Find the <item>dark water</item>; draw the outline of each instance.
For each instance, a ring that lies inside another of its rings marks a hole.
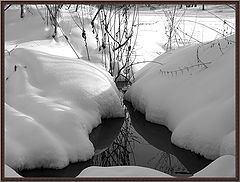
[[[147,167],[167,173],[174,176],[190,176],[202,169],[210,163],[213,162],[196,154],[184,149],[179,148],[171,143],[171,132],[166,127],[146,121],[144,115],[139,112],[134,110],[130,103],[124,102],[126,107],[125,112],[126,117],[124,118],[111,119],[103,120],[102,124],[95,128],[90,135],[90,139],[93,143],[95,148],[95,156],[91,159],[85,162],[82,162],[71,164],[64,168],[59,170],[51,169],[44,169],[24,170],[19,172],[19,174],[25,177],[76,177],[84,169],[90,166],[109,166],[132,165]]]

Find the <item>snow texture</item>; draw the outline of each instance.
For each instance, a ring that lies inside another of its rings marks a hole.
[[[172,176],[156,170],[144,167],[134,166],[122,166],[106,167],[102,167],[92,166],[83,170],[77,177],[115,177],[113,178],[120,177],[169,177],[167,178],[172,177]]]
[[[235,131],[235,103],[234,105],[235,97],[235,74],[234,59],[235,55],[234,36],[223,39],[214,41],[200,45],[193,45],[180,48],[174,51],[168,52],[159,57],[154,60],[164,65],[150,63],[138,72],[136,76],[136,82],[130,87],[125,96],[125,99],[131,102],[135,108],[145,114],[147,120],[156,123],[165,125],[173,132],[171,138],[172,142],[178,146],[198,153],[210,159],[215,159],[224,154],[234,154],[235,142],[231,133]],[[207,69],[203,69],[203,66],[193,66],[200,63],[197,58],[197,49],[199,59],[204,62],[210,62]],[[187,70],[186,66],[190,67]]]
[[[235,177],[235,157],[231,155],[225,155],[223,156],[222,156],[217,159],[205,168],[202,170],[196,173],[195,173],[193,177]]]
[[[67,165],[71,162],[83,161],[91,158],[94,153],[94,148],[88,137],[92,129],[101,123],[101,118],[116,117],[120,117],[124,116],[117,89],[109,74],[100,68],[82,60],[73,60],[57,56],[53,56],[37,51],[18,48],[11,55],[6,57],[6,95],[5,113],[6,115],[6,163],[11,167],[15,169],[32,168],[40,167],[61,168]]]
[[[110,74],[97,64],[90,63],[81,59],[74,59],[76,56],[67,43],[60,39],[52,39],[52,27],[44,25],[36,9],[31,9],[32,14],[26,13],[23,19],[19,18],[18,7],[13,6],[5,13],[5,49],[12,52],[5,54],[5,110],[6,164],[16,170],[27,168],[29,169],[42,167],[51,168],[63,168],[71,162],[84,161],[90,159],[94,153],[93,145],[90,141],[88,135],[92,129],[101,123],[101,118],[120,117],[124,117],[124,112],[120,102],[119,93]]]
[[[6,168],[7,174],[17,175],[10,169],[19,170],[25,168],[35,168],[40,167],[61,168],[72,162],[83,161],[91,158],[95,152],[88,135],[94,127],[100,124],[101,118],[120,117],[124,115],[119,98],[118,91],[110,75],[99,66],[101,62],[97,49],[94,34],[90,35],[91,27],[87,18],[83,20],[89,24],[86,28],[90,58],[94,64],[84,61],[87,57],[84,40],[80,39],[82,33],[71,20],[77,15],[70,15],[67,10],[58,21],[62,29],[58,29],[58,35],[52,40],[53,28],[44,24],[38,11],[33,5],[30,12],[26,11],[24,18],[19,18],[19,6],[12,5],[5,13],[5,47],[9,52],[5,53],[5,140]],[[209,158],[216,158],[220,155],[229,154],[234,154],[235,145],[234,114],[234,44],[229,45],[223,38],[220,42],[221,50],[216,39],[214,47],[211,43],[203,46],[199,49],[200,58],[206,62],[212,61],[208,69],[199,72],[200,68],[195,67],[186,74],[175,76],[161,74],[159,70],[171,70],[191,64],[197,64],[196,55],[197,45],[184,47],[172,52],[168,52],[154,60],[165,65],[153,64],[148,64],[136,74],[136,82],[129,90],[125,98],[132,102],[137,109],[146,114],[146,118],[150,121],[165,125],[173,131],[172,139],[173,143],[201,154]],[[103,169],[92,167],[95,171],[89,176],[96,174],[101,176],[109,174],[126,175],[140,175],[167,176],[163,173],[150,169],[131,166],[127,167],[112,167]],[[159,54],[155,52],[163,52],[157,39],[150,39],[148,34],[142,33],[137,46],[145,45],[141,53],[145,57],[137,61],[149,60]],[[77,59],[75,54],[66,41],[61,31],[65,33],[81,59]],[[143,21],[147,21],[156,19],[147,15]],[[205,33],[204,38],[213,36]],[[86,168],[81,174],[85,175]],[[156,26],[158,30],[164,30]],[[149,40],[155,40],[154,44]],[[160,34],[156,32],[154,36]]]
[[[90,159],[94,154],[94,148],[88,136],[92,129],[101,123],[101,118],[122,117],[125,115],[120,101],[119,92],[110,74],[97,64],[90,63],[81,59],[75,59],[76,56],[60,33],[55,39],[52,39],[53,27],[44,25],[37,9],[32,6],[31,13],[26,12],[23,19],[19,18],[19,6],[13,6],[5,13],[5,46],[8,51],[5,55],[5,110],[6,164],[16,170],[38,168],[42,167],[49,168],[63,168],[71,162],[84,161]],[[83,40],[78,48],[85,51]],[[79,39],[79,35],[71,38]]]

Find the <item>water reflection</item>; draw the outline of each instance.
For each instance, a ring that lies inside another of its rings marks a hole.
[[[155,168],[172,175],[188,174],[193,174],[199,171],[205,167],[213,161],[208,160],[190,151],[180,148],[175,145],[171,143],[171,132],[164,126],[156,124],[146,121],[144,115],[139,112],[134,110],[130,103],[124,102],[127,107],[131,117],[131,122],[137,132],[150,144],[156,148],[159,149],[159,153],[154,156],[154,160],[151,158],[151,163],[155,163],[154,169]]]
[[[94,145],[95,149],[95,156],[89,161],[71,164],[63,169],[58,170],[48,169],[43,169],[25,170],[18,173],[21,175],[27,177],[76,177],[84,169],[89,166],[109,166],[132,165],[136,165],[156,169],[174,176],[189,176],[197,172],[209,164],[211,161],[204,158],[189,151],[179,148],[171,143],[171,132],[166,127],[146,121],[144,115],[139,112],[134,110],[130,103],[124,101],[125,106],[125,118],[110,119],[104,120],[101,125],[94,129],[90,135],[90,139]]]
[[[117,137],[107,149],[98,155],[94,155],[93,161],[94,165],[99,166],[111,166],[130,165],[131,163],[131,155],[134,159],[134,154],[133,150],[134,144],[137,140],[132,126],[130,120],[129,114],[125,108],[125,120],[121,128]]]
[[[124,122],[124,118],[114,118],[112,119],[104,119],[100,125],[94,129],[93,130],[89,137],[94,146],[95,150],[95,155],[99,155],[97,154],[104,152],[106,149],[107,151],[109,147],[121,132],[121,128]]]

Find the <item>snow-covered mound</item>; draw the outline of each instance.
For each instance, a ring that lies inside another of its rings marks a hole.
[[[118,117],[123,117],[124,113],[122,108],[117,89],[109,73],[98,67],[93,64],[77,59],[73,59],[52,55],[35,50],[18,48],[12,52],[10,56],[6,55],[5,64],[5,107],[6,157],[6,164],[16,170],[26,168],[46,167],[55,168],[61,168],[67,165],[71,162],[84,161],[91,158],[94,153],[94,149],[88,135],[92,129],[101,123],[101,118]]]
[[[136,166],[124,166],[104,167],[92,166],[83,170],[77,177],[154,177],[173,177],[165,173],[152,169],[144,167]],[[193,177],[235,177],[235,157],[231,155],[225,155],[218,158],[213,162],[209,165],[200,171],[194,174]]]
[[[165,173],[152,169],[144,167],[134,166],[122,166],[106,167],[102,167],[92,166],[83,170],[77,177],[149,177],[153,176],[158,177],[173,177]],[[193,177],[235,177],[235,157],[231,155],[225,155],[218,158],[213,162],[209,165],[200,171],[194,174]]]
[[[217,159],[205,168],[197,173],[195,173],[193,177],[235,177],[235,157],[231,155],[226,155],[222,156]]]
[[[113,178],[120,177],[162,177],[173,177],[169,175],[159,171],[153,169],[137,166],[121,166],[103,167],[92,166],[83,170],[77,177],[115,177]]]
[[[163,55],[154,60],[164,65],[150,63],[137,73],[136,78],[136,82],[130,87],[125,96],[125,99],[131,102],[134,107],[146,115],[146,119],[152,122],[165,125],[173,132],[171,140],[175,144],[180,147],[191,150],[202,155],[210,159],[215,159],[221,155],[228,154],[234,154],[235,106],[235,61],[235,50],[234,35],[225,39],[217,40],[201,45],[193,45],[181,48]],[[198,66],[202,61],[206,63],[207,69],[203,69],[203,65]]]

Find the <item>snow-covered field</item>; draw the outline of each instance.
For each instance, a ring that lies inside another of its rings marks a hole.
[[[13,170],[28,169],[44,167],[49,168],[63,168],[71,162],[86,161],[94,155],[94,148],[88,136],[92,129],[101,123],[101,118],[124,117],[124,112],[121,104],[119,92],[111,76],[101,65],[101,57],[96,46],[94,35],[90,35],[91,31],[91,25],[85,27],[88,34],[88,45],[91,62],[87,61],[85,45],[81,37],[81,32],[72,21],[72,16],[64,10],[59,21],[62,29],[57,38],[52,39],[51,34],[53,30],[44,24],[35,6],[32,7],[31,12],[26,11],[24,19],[19,18],[19,7],[11,6],[5,13],[5,134],[5,156],[6,160],[5,175],[9,177],[18,176]],[[188,36],[182,33],[182,37],[190,44],[166,53],[164,45],[168,39],[165,34],[166,18],[160,10],[151,11],[147,10],[140,12],[139,31],[136,47],[136,62],[153,61],[161,64],[137,64],[134,68],[136,82],[128,89],[125,99],[131,102],[135,108],[145,114],[147,120],[167,126],[172,132],[172,142],[178,146],[200,154],[215,161],[206,168],[193,176],[235,176],[235,73],[235,34],[222,39],[215,29],[219,32],[227,31],[226,24],[220,19],[198,9],[193,9],[186,12],[179,26]],[[147,168],[128,166],[130,167],[120,167],[104,168],[91,167],[83,171],[79,176],[130,176],[136,175],[170,177],[166,174]],[[234,10],[220,7],[209,6],[208,12],[216,13],[234,27],[235,19]],[[66,41],[61,31],[67,34],[80,59],[76,59],[76,55]],[[196,44],[195,38],[201,42],[212,41],[208,43]],[[206,70],[201,62],[206,62]],[[203,23],[209,27],[199,26]],[[91,22],[87,18],[84,23]]]
[[[193,43],[204,42],[211,41],[217,38],[221,37],[221,34],[226,34],[234,33],[234,29],[230,28],[235,26],[235,15],[234,10],[227,8],[226,10],[226,6],[220,5],[206,5],[206,11],[202,11],[200,6],[192,8],[186,9],[177,9],[176,14],[175,21],[177,22],[176,35],[173,39],[173,48],[179,47]],[[162,10],[157,9],[153,10],[146,9],[140,13],[139,27],[139,31],[136,46],[137,53],[137,57],[136,62],[151,61],[156,58],[160,55],[164,53],[166,48],[166,44],[168,40],[166,33],[168,29],[168,22],[167,18]],[[139,70],[147,64],[137,64],[133,66],[134,72]],[[173,12],[174,8],[172,6],[169,11]],[[223,22],[224,19],[226,23]]]

